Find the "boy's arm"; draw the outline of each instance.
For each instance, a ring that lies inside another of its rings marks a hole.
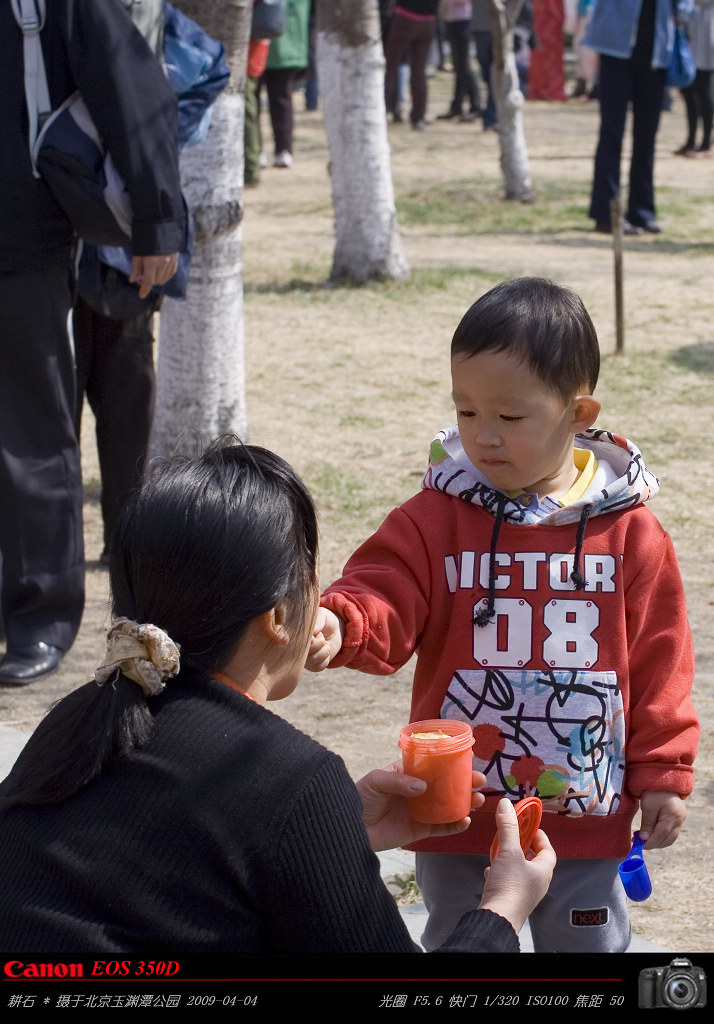
[[[349,667],[376,674],[391,674],[407,662],[417,647],[428,616],[432,572],[426,542],[415,518],[401,507],[391,513],[376,533],[363,544],[349,560],[340,579],[329,587],[323,594],[306,665],[310,670],[319,671],[328,665]]]
[[[626,593],[630,680],[629,728],[626,753],[628,790],[642,801],[645,829],[650,832],[649,848],[673,842],[684,818],[683,800],[693,789],[693,766],[700,730],[690,695],[694,672],[694,656],[682,582],[671,540],[655,519],[650,518],[647,532],[634,531],[629,552],[625,551],[625,568],[629,559],[639,567],[628,583]]]

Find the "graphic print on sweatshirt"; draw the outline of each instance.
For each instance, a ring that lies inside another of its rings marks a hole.
[[[622,696],[614,673],[577,669],[549,669],[542,671],[494,668],[455,671],[441,708],[441,718],[466,720],[472,725],[474,737],[474,768],[484,772],[488,781],[482,792],[517,800],[530,795],[542,798],[544,811],[577,816],[588,814],[604,815],[616,812],[622,789],[625,765],[625,722]]]

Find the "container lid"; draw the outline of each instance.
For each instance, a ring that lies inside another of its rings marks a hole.
[[[535,834],[540,826],[542,815],[542,803],[539,797],[527,797],[517,802],[514,807],[518,821],[520,844],[524,853],[530,848]],[[494,860],[498,852],[498,838],[496,834],[490,849],[490,859]]]
[[[415,753],[433,755],[453,753],[471,748],[474,742],[472,728],[467,722],[451,719],[431,719],[411,723],[401,729],[398,745],[403,750],[409,750]]]

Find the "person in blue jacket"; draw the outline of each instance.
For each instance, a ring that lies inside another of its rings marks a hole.
[[[620,174],[621,154],[627,111],[631,103],[633,113],[633,131],[627,206],[623,228],[625,234],[640,234],[643,230],[657,235],[663,230],[656,217],[653,176],[656,138],[666,83],[666,75],[673,51],[675,12],[686,14],[693,8],[693,0],[596,0],[591,19],[583,43],[600,54],[600,77],[599,82],[601,121],[599,139],[596,153],[589,215],[595,222],[595,231],[611,233],[610,200],[620,194]]]

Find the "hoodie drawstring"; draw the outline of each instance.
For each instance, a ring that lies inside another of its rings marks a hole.
[[[489,565],[489,592],[486,606],[478,611],[473,620],[474,626],[485,627],[490,621],[495,613],[496,552],[499,533],[504,517],[506,503],[510,500],[507,495],[500,493],[496,495],[497,504],[496,515],[492,532]]]
[[[590,504],[583,507],[577,531],[573,570],[569,576],[572,581],[576,590],[584,590],[587,584],[586,580],[580,569],[585,532],[588,520],[594,506]]]
[[[473,624],[480,627],[484,627],[489,624],[495,613],[495,602],[496,562],[497,544],[501,526],[504,520],[506,503],[510,500],[505,494],[498,494],[496,511],[494,524],[492,532],[489,565],[489,591],[486,605],[477,612],[473,619]],[[587,523],[594,505],[585,505],[582,510],[577,531],[573,570],[569,576],[576,590],[583,591],[588,584],[580,568],[585,534]]]

